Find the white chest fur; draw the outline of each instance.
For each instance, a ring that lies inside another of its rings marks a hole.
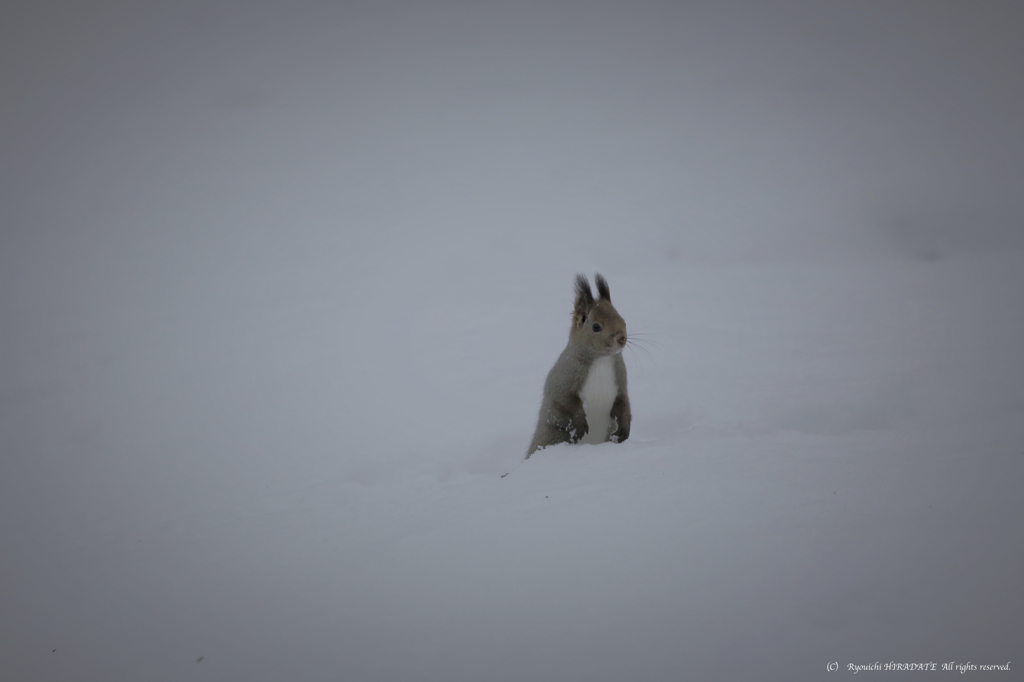
[[[594,360],[579,395],[583,403],[588,425],[588,432],[581,442],[595,444],[607,441],[612,426],[610,412],[618,392],[613,362],[614,356],[606,356]]]

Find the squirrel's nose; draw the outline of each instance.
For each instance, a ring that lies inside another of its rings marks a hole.
[[[616,340],[620,346],[624,347],[626,345],[627,339],[625,334],[620,334],[617,338]]]

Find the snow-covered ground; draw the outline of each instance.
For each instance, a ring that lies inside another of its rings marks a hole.
[[[1024,666],[1024,496],[1024,58],[1021,10],[995,3],[565,3],[31,3],[0,20],[0,674],[10,680],[797,680],[853,676],[847,664],[946,662]],[[602,272],[639,348],[627,354],[634,425],[626,443],[548,448],[524,463],[546,372],[566,342],[575,272]],[[1015,674],[977,671],[958,677],[1010,680]]]

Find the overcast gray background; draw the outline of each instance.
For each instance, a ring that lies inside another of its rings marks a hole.
[[[1019,654],[1020,479],[1024,412],[1024,322],[1019,301],[1024,285],[1024,15],[1016,2],[362,2],[6,3],[0,18],[0,653],[16,679],[573,679],[668,679],[756,674],[762,679],[809,679],[831,661],[867,663],[913,656],[1003,663]],[[573,272],[603,271],[631,330],[651,331],[650,355],[629,356],[636,426],[627,444],[553,454],[514,471],[528,442],[544,374],[563,344]]]

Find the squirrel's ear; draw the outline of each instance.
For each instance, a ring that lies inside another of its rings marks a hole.
[[[577,326],[582,325],[594,304],[594,300],[588,280],[583,274],[577,274],[575,281],[575,286],[576,298],[574,312],[574,320]]]
[[[599,296],[603,300],[610,302],[610,294],[608,284],[601,274],[597,273],[595,276],[595,281]]]

